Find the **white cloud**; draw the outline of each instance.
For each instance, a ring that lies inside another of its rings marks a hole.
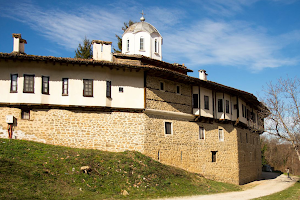
[[[267,35],[264,29],[249,24],[245,22],[233,21],[229,23],[221,21],[201,20],[183,30],[168,34],[164,36],[165,41],[164,46],[164,57],[168,60],[181,59],[186,61],[186,62],[191,68],[203,65],[217,65],[243,67],[256,71],[262,70],[264,68],[273,68],[285,65],[293,65],[300,61],[294,58],[285,58],[281,56],[280,50],[288,44],[287,39],[283,42],[277,40],[278,38],[284,36],[272,37]],[[293,34],[288,34],[289,36],[294,35],[299,36],[295,33]],[[289,38],[291,43],[292,38]]]
[[[114,10],[114,12],[102,8],[96,7],[93,8],[83,7],[73,10],[65,11],[58,9],[45,9],[32,4],[23,2],[12,7],[6,8],[2,15],[6,17],[9,17],[26,24],[39,33],[50,40],[68,49],[74,49],[78,46],[79,42],[82,42],[85,36],[90,39],[110,40],[109,41],[115,40],[115,33],[121,33],[122,23],[126,14],[121,10]],[[118,11],[118,15],[114,14]]]
[[[251,5],[260,0],[225,0],[227,1],[221,0],[211,0],[207,1],[206,0],[196,1],[203,6],[203,8],[212,13],[210,14],[214,14],[218,16],[231,16],[235,14],[243,11],[243,7]]]

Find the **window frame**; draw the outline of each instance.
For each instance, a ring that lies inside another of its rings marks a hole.
[[[165,83],[161,81],[160,80],[159,90],[161,91],[165,91]]]
[[[33,74],[24,74],[23,77],[24,77],[23,88],[23,93],[34,93],[35,89],[34,87],[35,83],[35,75]],[[28,82],[26,81],[31,81],[30,79],[32,78],[32,82]],[[29,89],[32,88],[32,90]],[[30,80],[27,80],[28,79]]]
[[[145,49],[144,44],[144,38],[142,37],[140,37],[140,51],[144,51],[144,47]]]
[[[205,131],[204,127],[200,126],[199,127],[199,140],[205,140]]]
[[[209,110],[209,96],[205,95],[204,96],[204,109]]]
[[[130,46],[129,39],[127,39],[127,52],[129,52]]]
[[[218,112],[222,113],[224,111],[223,106],[223,99],[218,99]]]
[[[164,124],[164,131],[165,135],[172,135],[173,133],[173,123],[169,121],[165,121]],[[170,125],[170,130],[168,130],[168,126]]]
[[[219,151],[211,151],[212,155],[212,162],[217,162],[217,152]]]
[[[21,109],[21,119],[26,120],[30,120],[30,110],[28,109]]]
[[[224,130],[221,128],[218,129],[219,141],[223,142],[224,140]]]
[[[46,94],[49,95],[49,91],[50,87],[49,88],[50,77],[48,76],[42,76],[42,80],[41,78],[42,82],[42,86],[41,91],[42,94]],[[44,79],[48,79],[47,80],[45,83]],[[46,87],[45,85],[46,82]]]
[[[199,109],[199,98],[198,100],[199,95],[197,94],[193,94],[192,100],[193,102],[192,101],[193,106],[192,104],[193,108],[197,109],[198,107]]]
[[[176,94],[179,95],[181,94],[181,87],[182,86],[178,85],[176,87]]]
[[[62,78],[62,95],[64,96],[68,96],[69,92],[68,89],[69,91],[69,78]]]
[[[106,96],[107,98],[111,98],[111,81],[107,80],[106,83]]]
[[[83,79],[83,96],[86,97],[93,97],[93,79]],[[88,87],[91,86],[90,88]],[[88,90],[90,89],[91,91]]]
[[[11,77],[10,92],[11,93],[17,93],[18,91],[18,74],[12,74],[10,75]],[[13,80],[13,77],[15,77],[15,80]],[[15,84],[16,85],[13,84],[14,82]],[[15,90],[14,88],[15,85]]]
[[[154,44],[155,53],[159,53],[158,50],[158,41],[159,40],[155,39]]]
[[[230,112],[230,107],[229,100],[225,100],[225,111],[228,115]]]

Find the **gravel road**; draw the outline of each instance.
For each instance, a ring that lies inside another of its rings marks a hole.
[[[279,176],[275,173],[267,172],[263,172],[262,177],[263,180],[253,182],[248,184],[250,188],[246,190],[242,191],[234,192],[223,193],[208,195],[191,196],[187,197],[168,198],[158,199],[161,200],[248,200],[268,195],[279,192],[293,185],[299,179],[296,177],[288,178],[287,176],[283,174]],[[256,185],[254,187],[250,187],[254,185]],[[247,184],[246,187],[247,189]]]

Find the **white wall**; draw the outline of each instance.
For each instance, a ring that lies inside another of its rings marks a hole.
[[[162,43],[162,39],[158,33],[152,33],[151,35],[147,32],[139,32],[135,33],[125,33],[122,38],[122,53],[127,54],[134,54],[146,56],[154,59],[161,60],[162,60],[162,49],[161,47]],[[140,38],[143,37],[144,39],[144,50],[140,50]],[[155,39],[157,39],[158,43],[158,53],[155,53]],[[129,40],[129,51],[127,51],[127,40]]]
[[[70,65],[68,66],[57,64],[38,62],[40,63],[32,62],[28,63],[24,62],[7,62],[0,62],[0,68],[1,72],[0,77],[0,103],[21,103],[44,104],[70,105],[85,106],[105,106],[123,108],[144,108],[144,87],[143,72],[127,71],[113,69],[111,70],[107,67],[77,66]],[[23,93],[23,83],[24,81],[23,74],[34,74],[35,76],[34,93]],[[83,97],[83,79],[93,79],[93,97]],[[18,93],[10,93],[10,74],[18,74]],[[41,76],[50,76],[49,89],[49,95],[41,93]],[[69,78],[69,92],[68,96],[62,96],[62,78]],[[106,81],[109,80],[112,82],[112,98],[106,98]],[[119,94],[119,87],[123,87],[124,92]]]

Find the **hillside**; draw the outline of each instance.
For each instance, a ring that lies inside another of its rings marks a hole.
[[[138,152],[127,151],[122,153],[104,152],[106,151],[79,149],[49,145],[28,141],[0,139],[0,199],[110,199],[136,199],[203,194],[223,192],[239,190],[238,186],[212,181],[206,179],[197,174],[189,173],[183,170],[173,167],[164,165]],[[85,174],[80,170],[82,166],[91,166],[91,171]]]

